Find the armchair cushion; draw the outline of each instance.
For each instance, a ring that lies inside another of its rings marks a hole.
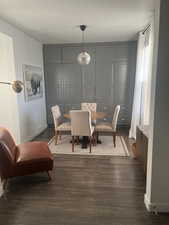
[[[28,143],[24,143],[17,146],[17,152],[16,163],[19,164],[25,163],[29,163],[37,161],[37,162],[49,160],[49,161],[54,159],[53,158],[50,151],[49,152],[48,144],[44,142],[26,142]]]
[[[24,143],[17,146],[17,153],[15,171],[15,176],[19,176],[26,175],[33,173],[47,171],[52,170],[53,166],[53,158],[51,153],[49,150],[47,143],[43,142],[27,142],[29,143]]]

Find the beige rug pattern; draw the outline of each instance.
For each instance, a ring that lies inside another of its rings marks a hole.
[[[92,146],[92,153],[89,153],[89,146],[87,149],[83,149],[82,150],[81,145],[75,145],[75,148],[73,153],[72,150],[72,146],[70,142],[71,138],[69,135],[64,135],[66,136],[62,136],[61,141],[60,139],[57,145],[55,145],[55,143],[54,136],[49,142],[49,147],[52,153],[64,154],[89,155],[89,154],[96,155],[102,155],[121,156],[129,156],[129,152],[123,137],[121,136],[117,136],[116,139],[116,146],[114,149],[112,137],[110,136],[100,136],[99,138],[102,142],[102,144],[97,144],[97,146]]]

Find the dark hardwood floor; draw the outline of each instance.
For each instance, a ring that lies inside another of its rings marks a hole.
[[[55,155],[54,163],[55,161],[54,169],[52,173],[52,181],[48,181],[48,177],[45,173],[24,177],[12,179],[8,184],[7,191],[4,197],[0,199],[0,225],[88,225],[169,225],[169,215],[165,214],[155,215],[147,212],[144,205],[145,181],[142,169],[137,161],[129,157],[92,156],[64,155]],[[36,138],[36,140],[48,140],[53,136],[52,129],[48,129],[41,136]]]

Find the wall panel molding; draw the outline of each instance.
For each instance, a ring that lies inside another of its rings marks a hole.
[[[46,87],[47,120],[49,125],[53,123],[51,112],[51,106],[56,104],[60,105],[62,113],[68,112],[71,109],[80,109],[80,103],[84,101],[93,102],[98,102],[98,111],[104,111],[108,114],[106,120],[111,120],[114,109],[116,104],[121,104],[121,109],[119,123],[123,125],[129,125],[131,120],[132,103],[133,97],[135,76],[136,46],[136,42],[130,42],[100,43],[88,43],[86,49],[91,55],[91,63],[86,66],[79,66],[76,60],[77,54],[81,51],[81,47],[79,44],[57,45],[44,45],[44,63]]]

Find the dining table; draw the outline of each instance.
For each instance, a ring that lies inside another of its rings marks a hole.
[[[95,120],[104,119],[106,117],[106,113],[104,112],[99,112],[91,111],[91,120]],[[85,136],[83,136],[81,140],[80,138],[78,142],[82,143],[81,144],[81,146],[84,150],[85,149],[88,147],[89,142],[89,138]],[[66,119],[70,119],[70,113],[65,113],[64,116]],[[97,144],[101,144],[102,143],[101,140],[100,141],[97,137]]]
[[[91,119],[93,120],[104,119],[106,117],[106,113],[104,112],[99,112],[91,111]],[[65,118],[70,119],[70,113],[65,113],[64,116]]]

